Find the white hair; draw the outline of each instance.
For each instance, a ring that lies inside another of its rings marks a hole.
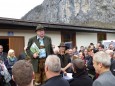
[[[98,63],[102,63],[104,65],[102,66],[109,67],[110,67],[111,63],[111,58],[108,54],[103,51],[98,51],[100,52],[95,53],[93,59],[95,61]]]
[[[105,52],[110,55],[113,55],[113,50],[106,50]]]
[[[61,68],[61,65],[59,57],[56,55],[50,55],[46,58],[45,65],[47,65],[49,70],[53,72],[60,72]]]

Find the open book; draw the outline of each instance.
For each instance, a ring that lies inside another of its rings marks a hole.
[[[39,55],[40,50],[36,44],[35,42],[31,45],[30,49],[32,53],[38,53]]]

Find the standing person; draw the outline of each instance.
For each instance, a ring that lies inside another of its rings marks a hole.
[[[7,59],[5,62],[6,67],[8,70],[8,71],[12,77],[12,70],[13,66],[16,62],[17,61],[17,57],[15,55],[15,51],[12,49],[11,48],[8,52]],[[16,86],[15,82],[12,80],[10,82],[11,86]]]
[[[104,45],[102,43],[100,46],[99,44],[98,50],[100,51],[104,51]]]
[[[4,63],[0,57],[0,86],[11,86],[9,82],[11,80],[11,76],[8,71]]]
[[[60,59],[61,62],[62,72],[65,72],[66,74],[66,70],[68,73],[69,69],[68,69],[71,65],[71,61],[70,56],[67,52],[66,54],[65,52],[67,48],[67,46],[63,43],[65,42],[61,42],[59,46],[58,45],[59,49],[59,53],[57,55]]]
[[[3,47],[4,46],[0,45],[0,59],[1,57],[2,61],[6,61],[7,57],[7,53],[3,52]]]
[[[4,46],[0,45],[0,58],[1,62],[5,62],[7,58],[7,53],[3,52],[3,47]],[[3,85],[4,86],[4,81],[3,78],[4,78],[1,73],[2,69],[1,71],[2,67],[1,66],[0,71],[0,86],[2,86]]]
[[[34,78],[33,68],[31,64],[32,63],[27,62],[29,61],[24,60],[21,60],[17,61],[14,65],[12,69],[12,76],[14,81],[16,82],[17,86],[34,86],[33,83],[33,76]]]
[[[80,52],[76,49],[78,49],[76,45],[74,48],[73,46],[73,53],[74,55],[78,55],[79,53]]]
[[[49,55],[46,60],[45,63],[45,72],[47,79],[46,83],[41,86],[70,86],[68,82],[68,81],[65,80],[60,74],[61,69],[61,65],[59,57],[56,56],[58,55]]]
[[[88,73],[87,73],[85,64],[83,60],[78,58],[78,59],[73,60],[72,63],[73,64],[72,67],[73,71],[72,76],[74,78],[69,81],[70,85],[71,86],[92,86],[93,81],[88,75]]]
[[[95,70],[93,64],[93,54],[94,54],[92,49],[87,49],[88,53],[88,55],[89,56],[85,57],[86,62],[86,66],[88,71],[89,76],[93,79],[97,78],[96,77],[95,73],[96,75]]]
[[[80,46],[80,48],[79,52],[83,52],[84,50],[84,46]]]
[[[52,43],[51,38],[47,36],[45,36],[45,31],[44,30],[45,28],[40,24],[39,24],[36,29],[35,31],[37,35],[38,36],[35,36],[29,39],[27,50],[28,55],[31,57],[31,61],[34,69],[35,75],[35,85],[39,85],[42,84],[45,78],[43,77],[45,77],[44,74],[45,74],[44,71],[44,66],[45,60],[48,55],[53,54]],[[35,44],[39,50],[39,52],[32,52],[31,47],[34,43]]]
[[[93,82],[93,86],[115,86],[115,76],[111,73],[110,69],[111,63],[111,58],[108,54],[103,51],[98,51],[100,52],[95,53],[93,57],[93,65],[95,69],[96,73],[100,74],[99,75],[99,77]]]

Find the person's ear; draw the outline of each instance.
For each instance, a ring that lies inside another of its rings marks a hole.
[[[12,76],[12,80],[15,81],[13,74]]]
[[[48,66],[46,64],[45,66],[45,72],[49,71],[48,70]]]
[[[32,78],[33,79],[35,79],[35,73],[33,71]]]
[[[103,64],[101,63],[99,63],[99,67],[102,68],[103,66]]]

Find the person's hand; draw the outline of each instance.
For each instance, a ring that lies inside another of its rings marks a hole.
[[[34,53],[33,56],[33,58],[37,58],[38,57],[38,53]]]
[[[67,73],[64,68],[61,68],[62,73],[63,71],[64,77],[65,75],[66,77]]]
[[[65,70],[64,75],[65,76],[67,76],[67,72]]]
[[[60,71],[65,72],[65,69],[63,68],[60,69],[62,70]]]

